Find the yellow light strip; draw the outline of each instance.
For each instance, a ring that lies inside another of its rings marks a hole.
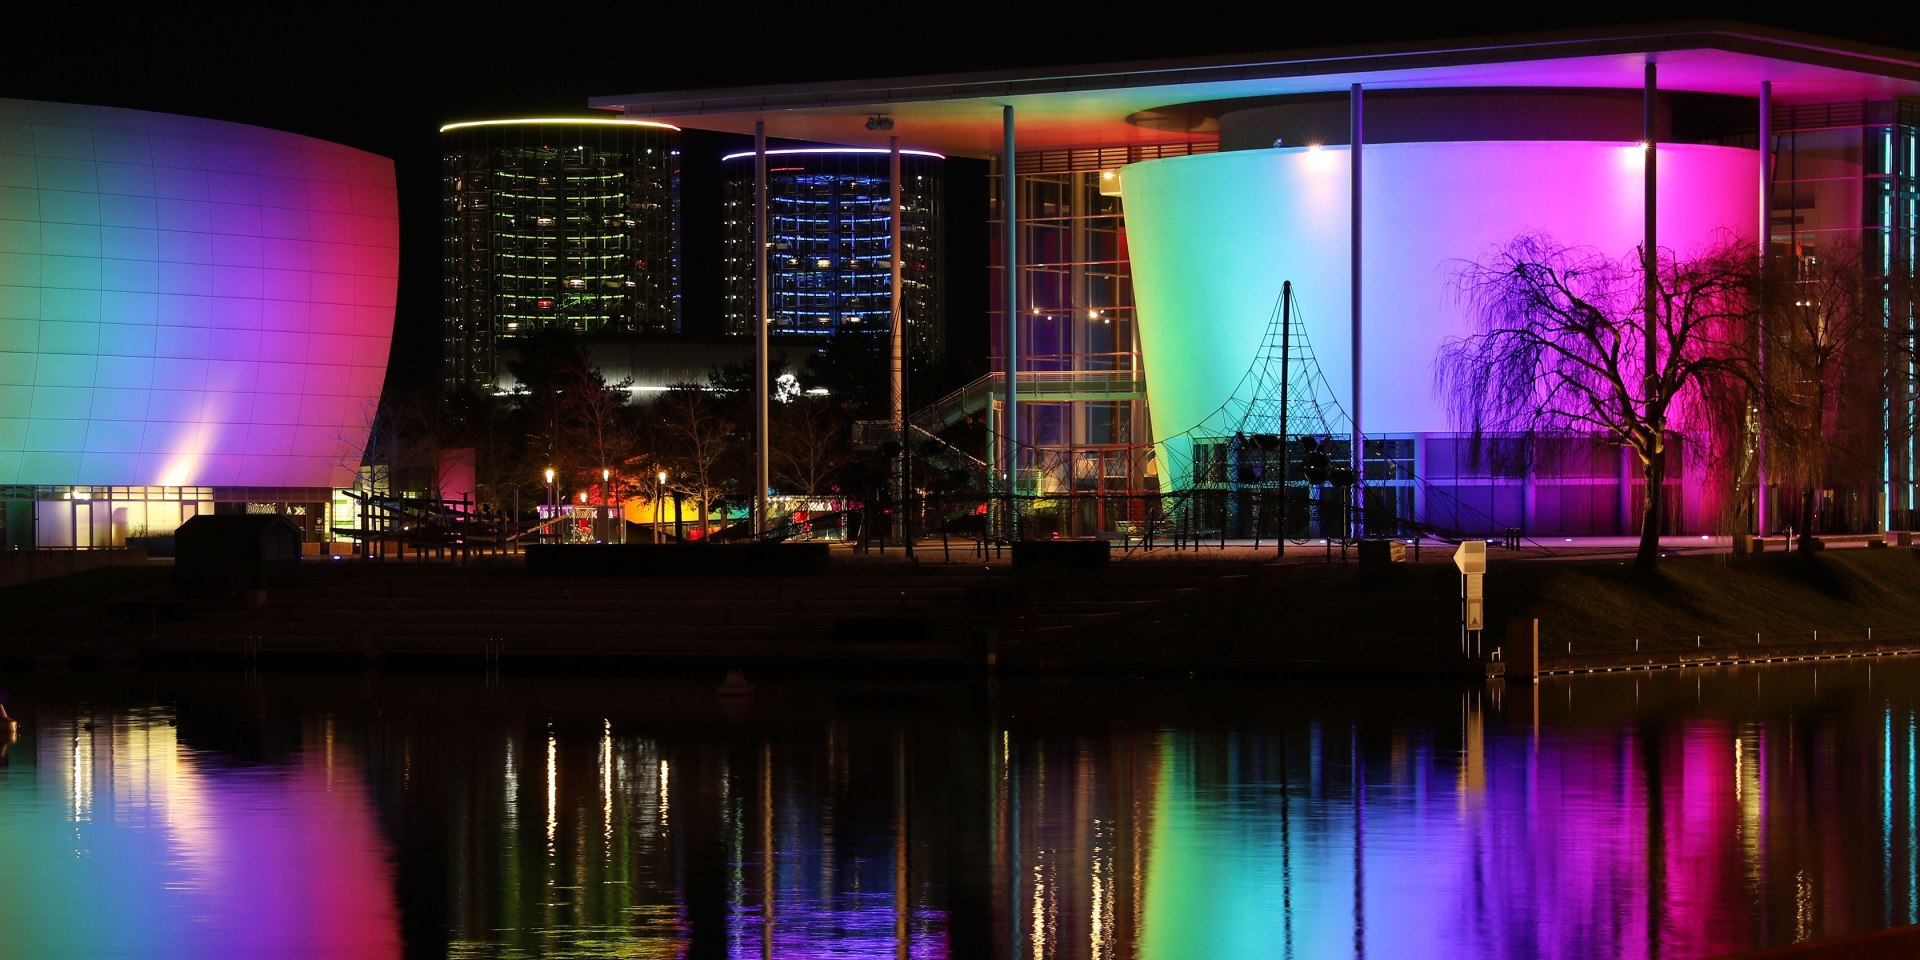
[[[440,127],[439,132],[445,133],[453,130],[474,127],[514,125],[563,124],[628,126],[645,126],[678,132],[682,129],[674,125],[659,122],[616,118],[539,117],[532,118],[485,120],[450,123]]]

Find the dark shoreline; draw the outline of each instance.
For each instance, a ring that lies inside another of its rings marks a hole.
[[[1005,564],[940,564],[838,554],[815,575],[738,577],[535,577],[510,557],[455,563],[308,561],[297,584],[218,596],[176,594],[165,566],[122,564],[0,589],[0,663],[26,669],[214,665],[544,672],[635,671],[705,673],[734,666],[794,673],[1044,673],[1106,675],[1394,675],[1477,680],[1506,673],[1506,630],[1487,630],[1478,660],[1460,656],[1457,573],[1431,549],[1426,559],[1363,574],[1359,565],[1230,553],[1137,554],[1086,570],[1017,572]],[[1920,654],[1920,557],[1905,549],[1863,549],[1799,555],[1673,557],[1650,577],[1615,559],[1556,559],[1496,552],[1487,575],[1489,625],[1539,618],[1541,676],[1741,664],[1781,664]]]

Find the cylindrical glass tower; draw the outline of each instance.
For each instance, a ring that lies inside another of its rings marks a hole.
[[[679,130],[669,124],[611,118],[535,118],[455,123],[442,127],[444,385],[492,390],[500,377],[499,352],[505,342],[545,330],[565,330],[588,335],[677,332],[679,301],[678,215]]]
[[[839,332],[884,332],[890,329],[891,264],[890,151],[872,148],[812,148],[768,150],[769,311],[773,333],[829,336]],[[939,200],[944,157],[930,152],[901,150],[901,218],[902,308],[910,351],[937,355],[942,346],[939,285],[941,273]],[[753,258],[754,153],[725,156],[726,323],[729,333],[751,333],[755,286]]]

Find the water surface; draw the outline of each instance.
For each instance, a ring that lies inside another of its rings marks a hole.
[[[1920,662],[1886,662],[1582,677],[1526,689],[1328,682],[789,680],[758,676],[752,698],[718,697],[715,678],[182,674],[6,678],[5,703],[21,724],[0,776],[0,957],[1299,957],[1694,958],[1920,921],[1920,844],[1914,786]]]

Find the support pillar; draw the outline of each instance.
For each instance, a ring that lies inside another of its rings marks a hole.
[[[896,491],[895,502],[903,540],[910,557],[912,553],[911,532],[908,522],[911,489],[908,475],[909,445],[906,390],[909,343],[906,334],[902,295],[902,168],[899,137],[890,137],[890,237],[891,377],[893,431],[902,447],[895,467]]]
[[[1350,253],[1351,313],[1350,317],[1352,432],[1350,456],[1354,480],[1352,487],[1353,508],[1349,513],[1350,538],[1356,540],[1364,538],[1364,439],[1362,413],[1363,366],[1362,361],[1362,291],[1363,287],[1362,218],[1363,183],[1362,172],[1363,116],[1363,85],[1355,83],[1350,89]]]
[[[1644,154],[1643,208],[1644,338],[1644,376],[1651,377],[1658,368],[1657,308],[1659,301],[1657,230],[1657,65],[1651,61],[1645,64],[1643,100]]]
[[[1655,373],[1659,368],[1658,336],[1659,326],[1658,319],[1659,293],[1657,231],[1657,64],[1648,61],[1645,65],[1643,96],[1643,145],[1644,151],[1642,268],[1644,276],[1643,312],[1644,365],[1643,370],[1643,402],[1651,402]],[[1629,529],[1637,534],[1642,532],[1641,525],[1635,523],[1630,512],[1628,518]],[[1658,492],[1649,485],[1644,494],[1651,500]],[[1664,446],[1664,439],[1656,438],[1655,443]]]
[[[767,260],[769,253],[768,216],[767,155],[764,121],[755,121],[755,278],[756,282],[754,348],[755,384],[755,484],[750,527],[757,535],[768,527],[768,491],[770,487],[769,400],[769,329],[770,321]]]
[[[1772,172],[1771,81],[1764,81],[1760,84],[1757,139],[1759,171],[1758,220],[1758,256],[1762,275],[1766,276],[1771,270]],[[1754,424],[1756,457],[1754,533],[1763,536],[1769,531],[1768,502],[1769,475],[1766,444],[1766,410],[1762,407],[1756,407]],[[1765,303],[1760,303],[1758,314],[1760,321],[1756,336],[1757,360],[1765,377],[1767,350],[1765,316]]]
[[[1017,168],[1014,107],[1006,104],[1003,108],[1003,154],[1001,196],[1004,274],[1006,400],[1004,405],[1006,493],[1007,498],[1004,523],[1005,535],[1010,541],[1016,533],[1016,497],[1018,488],[1019,450],[1019,423],[1018,392],[1020,303],[1018,295],[1021,264],[1018,252]]]

